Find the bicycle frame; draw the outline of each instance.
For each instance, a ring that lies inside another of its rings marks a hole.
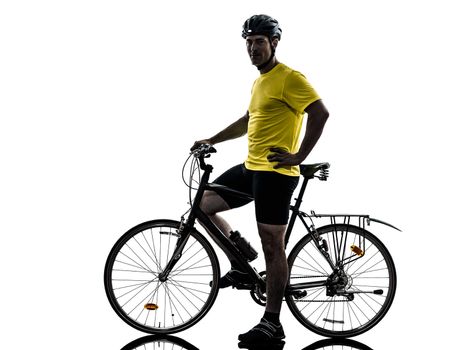
[[[240,253],[233,243],[209,218],[200,208],[200,205],[204,192],[208,190],[219,191],[232,194],[239,197],[253,199],[247,194],[219,185],[208,182],[213,169],[211,165],[205,163],[203,156],[199,157],[200,167],[203,171],[202,177],[187,220],[181,222],[181,226],[179,230],[180,238],[177,243],[174,253],[163,272],[159,276],[160,281],[166,281],[172,269],[180,258],[191,231],[194,229],[195,222],[197,219],[209,233],[211,237],[214,241],[230,259],[234,259],[238,265],[246,272],[260,289],[262,291],[266,291],[266,285],[265,281]],[[328,262],[332,270],[337,270],[337,264],[333,262],[328,252],[327,242],[322,242],[313,223],[311,216],[299,211],[309,178],[304,177],[297,197],[294,204],[289,207],[292,212],[286,231],[285,238],[285,247],[287,246],[291,234],[296,221],[298,217],[312,238],[318,250]],[[327,279],[295,284],[287,286],[286,293],[289,294],[307,288],[323,287],[327,285]],[[318,217],[327,216],[332,217],[332,222],[339,216],[347,217],[349,222],[349,218],[353,216],[359,217],[359,221],[363,220],[373,221],[387,225],[396,229],[397,228],[380,220],[372,219],[367,215],[342,215],[334,214],[318,215],[312,213],[314,217]],[[307,217],[312,221],[312,225],[308,225],[304,218]]]

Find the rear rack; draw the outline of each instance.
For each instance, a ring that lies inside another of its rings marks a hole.
[[[369,215],[357,214],[317,214],[313,211],[309,214],[302,212],[299,214],[304,218],[310,219],[312,232],[316,232],[313,218],[329,218],[330,222],[330,225],[334,227],[332,234],[333,236],[333,241],[335,256],[335,261],[344,265],[352,262],[364,256],[366,251],[366,226],[370,224],[371,219]],[[354,256],[345,257],[347,251],[346,246],[347,242],[348,230],[350,226],[356,226],[363,230],[363,237],[359,236],[358,246]],[[338,225],[344,225],[347,230],[339,230],[344,234],[338,235]]]
[[[369,215],[359,214],[317,214],[312,209],[310,217],[321,218],[330,218],[330,224],[335,226],[338,224],[343,224],[348,226],[352,224],[366,231],[366,226],[370,225],[370,221],[372,220]]]

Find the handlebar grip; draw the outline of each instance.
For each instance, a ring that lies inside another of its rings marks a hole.
[[[217,151],[212,145],[208,144],[204,144],[205,148],[204,150],[206,150],[206,153],[216,153]]]
[[[198,148],[193,151],[192,153],[198,156],[204,156],[204,155],[217,152],[215,148],[210,144],[201,144]]]

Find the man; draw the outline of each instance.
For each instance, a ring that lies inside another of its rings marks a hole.
[[[284,291],[288,280],[288,268],[284,245],[285,233],[289,216],[290,199],[298,183],[300,173],[298,165],[306,158],[318,140],[328,117],[328,113],[320,98],[302,74],[277,61],[275,51],[282,33],[277,21],[266,15],[254,15],[244,23],[242,36],[246,41],[247,50],[252,63],[259,69],[260,76],[253,84],[250,106],[244,116],[211,138],[197,141],[192,149],[203,143],[214,144],[240,137],[248,133],[248,156],[245,163],[234,167],[223,174],[213,182],[253,195],[258,229],[262,244],[266,265],[267,300],[265,313],[259,324],[248,332],[239,336],[240,341],[246,343],[257,343],[282,340],[285,336],[279,318]],[[230,225],[217,213],[247,204],[237,199],[210,191],[205,193],[200,207],[228,237],[232,231]],[[246,280],[247,276],[233,263],[232,269],[219,281],[221,289]],[[306,132],[303,141],[299,143],[299,137],[304,111],[308,114]]]

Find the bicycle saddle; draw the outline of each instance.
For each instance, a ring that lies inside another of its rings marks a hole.
[[[300,167],[300,171],[301,175],[305,177],[306,179],[310,179],[313,178],[315,173],[321,170],[325,170],[329,169],[330,165],[329,163],[325,162],[323,163],[305,164],[301,164]]]

